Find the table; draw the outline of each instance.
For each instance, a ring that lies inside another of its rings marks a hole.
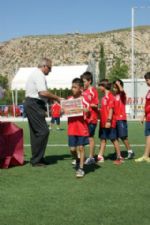
[[[23,129],[20,128],[15,124],[11,122],[0,122],[0,168],[6,168],[14,166],[23,165],[24,163],[24,156],[23,139]]]

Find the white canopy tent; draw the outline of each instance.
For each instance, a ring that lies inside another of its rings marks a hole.
[[[52,89],[56,88],[57,89],[64,89],[68,88],[69,89],[71,88],[72,80],[76,77],[80,77],[84,72],[88,70],[88,65],[84,65],[74,65],[58,66],[54,66],[52,67],[52,71],[46,77],[48,88]],[[27,67],[25,68],[20,68],[17,72],[13,79],[11,84],[12,96],[12,102],[13,106],[18,105],[18,90],[25,90],[26,84],[28,78],[36,68],[37,67]],[[14,117],[15,115],[15,109],[14,111]]]
[[[88,70],[88,65],[73,65],[69,66],[53,66],[51,71],[48,76],[46,76],[48,87],[48,88],[52,89],[56,88],[57,89],[66,89],[66,88],[70,89],[71,87],[72,80],[76,77],[80,77],[81,74]],[[20,68],[16,74],[12,81],[11,88],[11,90],[25,90],[25,88],[26,82],[31,73],[35,70],[35,67],[30,67],[32,68]]]

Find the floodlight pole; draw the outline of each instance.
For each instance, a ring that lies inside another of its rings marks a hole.
[[[133,118],[136,118],[137,115],[136,106],[137,89],[137,78],[135,76],[135,38],[134,40],[135,34],[134,30],[135,24],[134,25],[135,21],[135,9],[139,9],[137,8],[144,9],[150,9],[150,6],[144,7],[146,6],[142,6],[138,7],[132,7],[131,16],[131,76],[133,87],[133,109],[134,107],[133,114]]]
[[[131,74],[132,78],[131,76],[133,82],[134,78],[134,6],[132,9],[132,15],[131,13],[132,17],[131,20],[132,18],[131,25]]]
[[[135,8],[138,8],[136,7],[132,7],[132,12],[131,16],[132,14],[131,23],[131,76],[133,87],[133,99],[132,97],[133,101],[133,118],[136,118],[136,113],[137,115],[136,110],[136,87],[137,83],[135,82],[137,82],[135,78],[135,47],[134,38],[135,34],[134,29],[134,20],[135,12]]]

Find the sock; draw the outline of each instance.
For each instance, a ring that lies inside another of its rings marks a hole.
[[[133,153],[133,150],[131,149],[127,151],[129,152],[127,153]]]

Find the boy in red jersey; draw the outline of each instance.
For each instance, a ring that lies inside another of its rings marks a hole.
[[[135,159],[135,162],[144,162],[142,161],[149,162],[150,164],[150,90],[147,92],[145,106],[145,110],[144,110],[145,112],[141,120],[142,124],[146,119],[145,124],[145,132],[146,142],[144,154],[143,156],[137,159]],[[147,72],[144,76],[146,83],[150,88],[150,72]]]
[[[126,111],[125,107],[126,103],[126,94],[123,88],[123,81],[119,79],[113,82],[113,89],[115,97],[115,109],[116,123],[117,137],[121,139],[125,146],[128,152],[126,159],[132,159],[134,158],[134,154],[133,150],[132,150],[128,140],[128,129]]]
[[[116,151],[117,156],[117,160],[113,163],[117,164],[121,164],[123,162],[123,158],[121,156],[119,143],[117,139],[116,125],[116,121],[114,112],[115,100],[113,94],[110,92],[111,86],[107,79],[104,79],[100,81],[99,86],[101,92],[104,93],[104,96],[101,101],[100,116],[100,124],[99,137],[101,140],[100,149],[97,160],[101,163],[102,162],[104,162],[104,158],[103,156],[106,146],[107,139],[111,140],[113,144]]]
[[[61,108],[60,104],[56,101],[55,100],[53,105],[52,103],[51,110],[51,115],[52,117],[50,125],[50,129],[52,129],[53,126],[56,121],[57,126],[57,130],[60,130],[60,122]]]
[[[89,131],[89,142],[90,150],[89,157],[86,159],[85,164],[88,165],[93,164],[95,163],[94,152],[95,145],[94,136],[98,120],[98,105],[99,101],[98,98],[98,93],[95,87],[91,86],[93,82],[93,74],[87,71],[81,75],[81,79],[83,80],[84,86],[84,90],[82,94],[84,98],[89,105],[89,114],[86,119],[88,123]]]
[[[89,135],[88,125],[85,119],[84,118],[84,114],[83,112],[83,116],[79,116],[71,117],[68,118],[68,143],[72,154],[77,160],[77,151],[79,151],[80,155],[79,163],[79,167],[76,172],[76,177],[83,177],[84,175],[85,174],[83,169],[84,165],[85,155],[85,151],[84,146],[90,143],[88,139]],[[73,96],[72,96],[68,99],[73,99],[80,98],[82,97],[83,83],[81,79],[79,78],[75,78],[72,82],[72,92]],[[88,111],[89,110],[85,108],[84,111]],[[84,107],[84,102],[83,105]]]

